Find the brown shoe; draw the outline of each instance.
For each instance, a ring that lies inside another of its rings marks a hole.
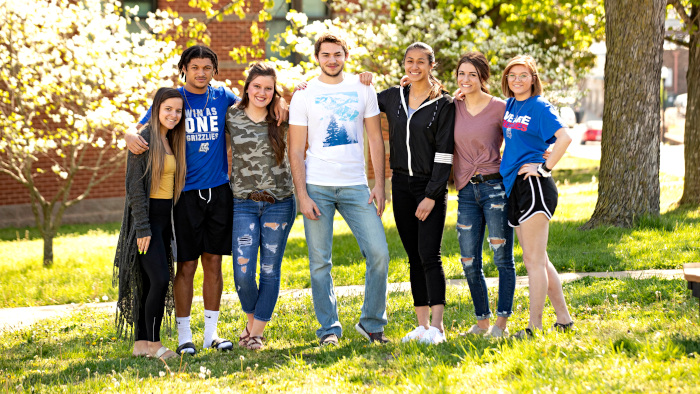
[[[247,348],[251,350],[262,350],[264,347],[264,337],[260,336],[250,336],[248,341],[246,347]]]

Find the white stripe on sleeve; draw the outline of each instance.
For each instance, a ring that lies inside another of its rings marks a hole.
[[[451,165],[453,161],[453,156],[452,154],[444,153],[436,153],[435,155],[434,162],[439,163],[445,164],[449,164]]]

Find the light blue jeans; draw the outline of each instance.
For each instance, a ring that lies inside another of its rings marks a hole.
[[[366,185],[358,185],[337,187],[307,184],[307,193],[319,208],[321,215],[317,221],[304,217],[305,232],[309,253],[310,272],[313,302],[316,316],[321,326],[315,333],[319,338],[331,333],[342,337],[342,327],[338,318],[337,305],[331,273],[332,263],[333,226],[335,211],[339,211],[349,226],[359,245],[361,251],[366,260],[364,303],[361,312],[360,323],[369,333],[382,332],[387,322],[386,306],[389,253],[383,226],[374,204],[368,204],[370,192]]]
[[[234,198],[233,209],[233,229],[232,246],[234,279],[238,296],[243,310],[246,314],[254,314],[255,319],[261,321],[270,321],[278,298],[280,285],[282,261],[289,233],[296,217],[296,203],[293,195],[273,203]],[[256,282],[256,272],[258,257],[258,250],[260,250],[260,274],[259,287]]]
[[[508,210],[508,200],[505,194],[505,189],[501,180],[491,180],[476,184],[469,183],[458,192],[458,215],[457,226],[462,264],[474,304],[477,321],[492,317],[489,305],[488,290],[483,271],[482,249],[486,226],[488,226],[490,246],[494,254],[494,262],[499,272],[499,292],[497,308],[497,317],[509,317],[512,313],[512,309],[516,280],[515,267],[513,255],[513,230],[508,224],[507,216]],[[501,243],[493,244],[494,239]]]

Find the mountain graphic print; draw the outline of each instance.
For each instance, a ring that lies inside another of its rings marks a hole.
[[[328,147],[352,144],[358,143],[358,137],[355,120],[360,115],[357,109],[359,102],[358,92],[340,92],[338,93],[323,94],[315,97],[315,106],[325,114],[320,119],[322,125],[327,124],[324,138],[323,139],[323,146]]]

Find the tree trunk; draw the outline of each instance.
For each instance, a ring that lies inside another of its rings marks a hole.
[[[683,194],[680,201],[680,205],[700,205],[700,199],[700,48],[700,34],[697,30],[700,26],[698,20],[699,6],[692,5],[690,18],[694,21],[693,26],[687,26],[690,32],[689,61],[687,76],[688,90],[684,142],[685,177]]]
[[[584,228],[591,228],[602,225],[609,225],[627,227],[632,226],[640,215],[658,215],[660,210],[659,164],[660,108],[660,88],[666,0],[605,0],[606,26],[606,47],[604,106],[598,198],[594,213]]]
[[[43,240],[43,263],[44,267],[51,267],[53,263],[53,245],[54,233],[51,231],[46,231],[42,234]]]

